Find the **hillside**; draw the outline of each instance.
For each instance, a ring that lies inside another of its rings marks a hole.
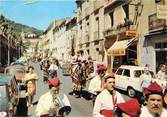
[[[5,21],[11,26],[9,27],[13,27],[13,29],[16,34],[20,34],[21,32],[25,32],[25,33],[29,32],[34,33],[37,35],[41,35],[43,31],[41,30],[39,30],[35,28],[25,25],[18,23],[15,22],[5,18],[4,16],[1,16],[1,20],[3,17],[4,21]]]
[[[12,22],[14,21],[9,21],[9,25],[10,23],[13,28],[15,32],[23,32],[21,31],[25,32],[29,32],[34,33],[38,35],[42,34],[42,31],[32,27],[29,27],[29,26],[18,23]]]

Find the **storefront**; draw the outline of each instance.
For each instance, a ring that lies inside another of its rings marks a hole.
[[[144,64],[148,64],[150,69],[156,73],[157,73],[158,69],[158,66],[161,64],[167,64],[167,23],[165,19],[161,19],[157,18],[157,13],[153,14],[148,17],[149,21],[148,20],[149,26],[149,34],[145,35],[144,45],[143,48],[142,53],[143,51],[142,63]]]
[[[150,69],[154,71],[156,74],[158,70],[158,67],[162,64],[166,64],[167,66],[167,32],[163,32],[165,31],[161,32],[157,34],[153,34],[147,35],[145,40],[147,44],[145,47],[146,50],[147,48],[148,53],[147,51],[148,56],[147,54],[148,57],[146,58],[148,58],[146,62],[149,63]]]
[[[120,66],[123,65],[136,65],[137,63],[136,64],[137,58],[137,39],[135,36],[134,38],[122,40],[116,41],[115,42],[110,48],[106,51],[108,56],[112,56],[113,62],[113,63],[112,67],[114,71]]]

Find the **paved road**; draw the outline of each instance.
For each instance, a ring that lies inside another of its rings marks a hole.
[[[92,102],[90,99],[89,101],[87,97],[86,99],[86,93],[85,91],[84,95],[85,93],[84,98],[75,98],[74,96],[67,94],[71,91],[72,87],[71,84],[71,80],[69,76],[63,76],[61,70],[58,72],[58,77],[61,78],[61,82],[62,82],[60,91],[66,94],[68,97],[70,101],[72,109],[72,111],[68,117],[92,117],[92,111],[93,107]],[[28,116],[31,117],[35,117],[35,113],[36,105],[40,96],[46,92],[48,91],[48,85],[45,83],[43,83],[42,78],[42,71],[40,69],[39,63],[29,63],[35,67],[36,74],[37,73],[39,76],[39,80],[37,82],[37,92],[33,102],[34,102],[34,106],[33,107],[29,107],[28,110]],[[126,100],[129,98],[126,96],[124,96],[125,100]]]

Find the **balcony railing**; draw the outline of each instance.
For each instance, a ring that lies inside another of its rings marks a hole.
[[[116,28],[113,27],[109,29],[106,29],[103,33],[105,38],[106,37],[107,37],[120,34],[123,36],[125,36],[134,37],[136,34],[136,25],[131,25],[127,26],[119,26]]]
[[[155,14],[157,13],[153,14],[149,16],[148,17],[148,22],[149,32],[151,32],[164,29],[165,26],[167,26],[167,23],[165,19],[159,19],[157,18],[157,14]]]

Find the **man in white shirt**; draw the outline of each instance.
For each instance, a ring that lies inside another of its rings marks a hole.
[[[162,88],[155,82],[151,84],[150,84],[148,88],[144,90],[146,105],[145,107],[144,105],[141,109],[141,113],[140,117],[166,117],[167,115],[167,109],[166,111],[163,107],[163,97]]]
[[[49,88],[50,90],[46,93],[41,96],[38,102],[36,109],[36,116],[39,117],[51,117],[49,116],[53,117],[58,115],[61,116],[63,116],[58,114],[60,114],[59,111],[60,106],[61,106],[59,102],[60,101],[69,109],[63,114],[69,114],[71,110],[69,101],[66,95],[62,93],[59,93],[59,90],[60,82],[59,78],[55,77],[47,82],[49,82]]]
[[[167,80],[167,76],[165,72],[166,68],[166,66],[165,65],[161,65],[160,70],[159,72],[158,70],[157,77],[158,78],[162,80]]]
[[[48,70],[49,70],[49,73],[51,78],[56,77],[57,77],[57,73],[58,67],[56,64],[56,59],[53,59],[51,64]]]
[[[108,68],[102,65],[98,65],[97,74],[93,79],[91,79],[88,89],[88,90],[91,94],[96,95],[100,92],[101,92],[102,88],[102,79],[105,75],[105,73],[107,69]]]
[[[152,80],[152,76],[151,75],[148,67],[145,67],[144,70],[144,72],[140,77],[141,86],[143,90],[149,86],[151,84]]]
[[[115,83],[115,79],[114,77],[109,75],[110,76],[105,77],[104,82],[104,89],[97,97],[95,101],[93,112],[93,117],[114,117],[115,112],[117,104],[119,103],[123,103],[124,101],[123,97],[122,96],[119,92],[115,91],[114,87]]]

